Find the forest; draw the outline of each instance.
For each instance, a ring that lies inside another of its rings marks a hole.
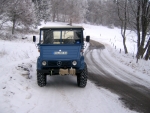
[[[20,30],[25,30],[27,31],[31,29],[35,29],[40,23],[42,21],[46,22],[50,21],[55,22],[65,22],[71,25],[74,23],[82,23],[91,24],[99,26],[107,26],[112,29],[116,27],[120,28],[120,33],[121,33],[124,50],[125,54],[127,54],[128,50],[126,45],[126,41],[127,37],[126,32],[128,30],[134,31],[137,35],[137,37],[134,37],[134,40],[137,44],[137,54],[136,52],[137,61],[138,63],[138,59],[145,58],[143,59],[148,60],[150,57],[150,1],[148,0],[0,0],[0,35],[4,29],[5,30],[6,30],[5,25],[9,23],[11,26],[11,34],[14,35],[16,31],[17,30],[22,29]]]

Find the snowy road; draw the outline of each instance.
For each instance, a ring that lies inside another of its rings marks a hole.
[[[97,42],[93,41],[91,41],[89,48],[86,52],[85,54],[88,67],[89,75],[89,79],[95,82],[99,87],[103,87],[119,95],[120,96],[120,100],[129,108],[132,110],[134,109],[135,110],[139,112],[148,113],[150,112],[150,85],[148,80],[143,80],[143,79],[138,77],[135,73],[130,70],[126,70],[129,69],[125,67],[120,65],[118,61],[117,63],[115,59],[113,62],[113,58],[110,57],[109,51],[112,51],[108,49],[103,45]]]
[[[0,41],[1,44],[5,51],[5,54],[2,53],[0,61],[1,62],[0,69],[0,113],[61,113],[118,113],[135,113],[135,111],[130,110],[121,103],[119,95],[106,89],[101,87],[97,87],[94,83],[88,80],[86,88],[81,88],[77,87],[77,83],[76,76],[48,76],[47,83],[47,87],[40,87],[37,85],[36,68],[36,60],[39,55],[36,48],[34,44],[27,41],[22,42],[20,41]],[[88,66],[93,65],[89,70],[91,74],[91,68],[96,68],[99,73],[98,63],[92,64],[91,60],[88,60]],[[89,75],[90,79],[92,78],[90,73]],[[89,56],[90,54],[85,55]],[[89,65],[89,61],[91,64]]]
[[[124,113],[134,113],[134,111],[131,111],[124,107],[118,99],[119,97],[102,88],[97,88],[94,84],[89,81],[86,87],[87,88],[81,88],[77,87],[76,81],[76,77],[74,76],[48,76],[47,85],[46,87],[39,87],[37,84],[36,79],[36,75],[35,66],[33,68],[33,70],[31,74],[34,75],[31,79],[25,79],[27,78],[21,76],[21,74],[17,72],[15,68],[14,67],[13,69],[11,65],[10,65],[6,67],[10,69],[11,74],[6,71],[4,73],[6,66],[0,72],[4,72],[1,78],[0,109],[0,113],[42,113],[49,113],[47,112],[54,113],[61,113],[59,112],[66,113],[101,113],[99,112],[108,113],[120,113],[121,110]],[[32,60],[30,60],[25,62],[25,63],[30,62],[34,65],[36,65]],[[15,64],[14,62],[13,66],[17,67],[18,62]]]
[[[112,29],[102,26],[98,26],[88,25],[82,24],[85,28],[86,34],[91,36],[91,38],[100,42],[102,41],[108,44],[108,46],[105,46],[97,42],[91,41],[89,48],[85,53],[85,59],[88,65],[89,77],[86,88],[81,88],[77,87],[77,81],[75,76],[47,76],[47,86],[41,88],[37,85],[36,68],[36,61],[39,54],[35,46],[32,42],[32,38],[33,34],[27,35],[28,40],[24,40],[20,39],[10,41],[6,40],[0,40],[0,113],[135,113],[139,112],[146,113],[150,113],[150,85],[149,66],[149,62],[140,63],[139,66],[134,64],[134,60],[131,60],[126,64],[137,68],[134,69],[125,65],[126,60],[122,60],[128,55],[120,56],[116,52],[113,56],[112,49],[113,48],[109,48],[110,44],[109,43],[110,39],[115,41],[116,45],[122,48],[122,41],[120,37],[120,29],[116,28]],[[55,25],[54,26],[66,25],[66,23],[51,23],[46,23],[47,26]],[[127,40],[131,48],[130,54],[134,51],[133,43]],[[131,33],[129,38],[136,35]],[[116,58],[111,57],[116,55]],[[121,65],[120,61],[124,62]]]

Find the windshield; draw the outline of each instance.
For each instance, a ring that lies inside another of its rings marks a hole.
[[[81,39],[82,35],[80,34],[82,34],[81,30],[60,30],[62,31],[58,30],[41,30],[41,41],[40,39],[41,44],[79,44],[81,43]]]

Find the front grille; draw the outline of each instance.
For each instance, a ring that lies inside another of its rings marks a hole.
[[[48,66],[53,67],[71,67],[71,61],[48,61]]]

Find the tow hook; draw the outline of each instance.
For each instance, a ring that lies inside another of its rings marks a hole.
[[[52,77],[53,71],[53,69],[50,70],[50,74]]]

